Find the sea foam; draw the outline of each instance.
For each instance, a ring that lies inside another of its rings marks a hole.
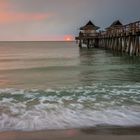
[[[0,131],[13,130],[23,130],[30,131],[34,130],[57,129],[77,128],[86,127],[92,127],[103,124],[110,125],[126,126],[130,126],[140,125],[140,101],[139,103],[140,97],[140,86],[134,85],[118,86],[103,85],[99,84],[99,85],[88,86],[82,87],[52,89],[42,90],[35,89],[31,90],[5,89],[0,89]]]

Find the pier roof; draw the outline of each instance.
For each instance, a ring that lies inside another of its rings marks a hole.
[[[80,28],[80,30],[98,30],[99,28],[99,27],[94,25],[90,20],[86,25]]]
[[[118,20],[114,21],[108,28],[105,29],[115,28],[116,27],[120,27],[124,25]]]
[[[111,27],[114,26],[122,26],[123,24],[118,20],[114,21],[111,25]]]

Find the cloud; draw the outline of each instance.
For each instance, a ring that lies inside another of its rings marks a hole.
[[[27,22],[32,21],[40,21],[45,20],[50,17],[50,14],[44,13],[46,14],[42,13],[21,13],[17,12],[19,13],[15,12],[11,12],[1,11],[0,14],[0,21],[1,25],[3,22],[4,24],[9,23],[20,22],[29,21]]]
[[[4,0],[0,0],[0,10],[5,10],[9,8],[10,6],[11,8],[11,5],[8,1]]]
[[[16,3],[12,3],[12,1],[6,0],[0,0],[0,24],[9,24],[14,23],[25,22],[36,21],[40,21],[48,19],[51,15],[50,13],[45,13],[47,12],[43,13],[39,12],[35,11],[37,12],[33,12],[17,11],[16,9],[17,5]]]

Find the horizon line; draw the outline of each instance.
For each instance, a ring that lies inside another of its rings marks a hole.
[[[68,41],[64,40],[0,40],[0,42],[75,42],[75,40]]]

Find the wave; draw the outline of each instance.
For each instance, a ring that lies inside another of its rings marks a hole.
[[[23,89],[0,89],[0,131],[15,130],[23,130],[30,131],[34,130],[57,129],[77,128],[86,127],[91,127],[104,124],[111,125],[125,126],[129,126],[140,125],[140,85],[125,85],[119,86],[121,85],[112,86],[108,85],[96,84],[96,85],[81,87],[69,87],[65,88],[40,90],[38,89],[27,90]]]

